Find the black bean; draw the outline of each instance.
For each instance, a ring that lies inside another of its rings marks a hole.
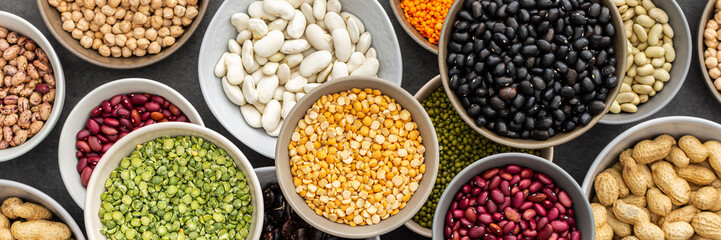
[[[576,11],[569,16],[569,23],[574,26],[581,26],[586,24],[587,23],[587,19],[584,15],[582,11]]]
[[[556,109],[560,108],[561,103],[562,99],[561,96],[557,95],[553,97],[549,105],[549,108],[552,109]]]
[[[493,108],[493,109],[498,110],[504,109],[506,107],[506,103],[500,98],[497,96],[493,96],[491,99],[490,103]]]
[[[546,130],[532,130],[531,133],[531,135],[534,139],[539,140],[547,140],[550,136],[549,137],[549,132]]]
[[[553,1],[551,0],[537,0],[536,3],[536,7],[540,9],[547,9],[553,6]]]
[[[499,92],[499,97],[502,99],[507,101],[515,98],[517,94],[517,91],[515,87],[503,87],[505,88],[501,88]]]
[[[481,3],[477,1],[472,1],[471,8],[472,6],[472,16],[476,19],[480,19],[483,13],[483,9]]]
[[[451,75],[449,82],[449,86],[451,87],[451,89],[457,90],[460,85],[460,77],[457,73],[456,75]]]
[[[531,56],[535,56],[538,52],[538,47],[534,45],[526,45],[521,49],[521,53],[522,55],[527,57]]]
[[[454,42],[450,42],[448,46],[448,48],[451,52],[456,53],[461,53],[462,51],[462,45],[458,43]]]
[[[587,112],[582,114],[581,115],[578,123],[583,126],[587,125],[592,119],[592,115]]]
[[[528,9],[531,9],[535,7],[536,5],[536,1],[532,0],[521,0],[520,3],[521,7]]]
[[[497,113],[496,110],[495,110],[489,106],[485,106],[481,108],[481,113],[487,118],[492,118],[496,117]]]
[[[605,109],[605,103],[601,101],[593,101],[589,104],[588,109],[590,114],[596,115],[604,111]]]
[[[459,32],[463,32],[467,31],[470,25],[469,22],[465,21],[456,21],[454,24],[454,32],[458,33]],[[456,30],[458,31],[455,31]]]
[[[473,21],[474,19],[470,12],[466,10],[461,10],[460,12],[459,10],[458,16],[462,19],[468,21]]]
[[[574,41],[572,46],[573,46],[574,49],[579,51],[585,49],[589,44],[589,40],[586,38],[578,38],[578,39]]]
[[[474,118],[480,114],[481,109],[479,105],[477,104],[472,104],[468,107],[467,112],[470,117],[474,117]]]
[[[518,93],[514,99],[513,99],[512,103],[511,103],[513,107],[518,109],[522,108],[525,102],[525,98],[524,95],[519,94]]]

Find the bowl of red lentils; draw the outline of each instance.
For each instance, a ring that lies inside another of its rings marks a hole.
[[[411,38],[424,48],[433,53],[438,55],[438,44],[443,23],[447,13],[455,0],[391,0],[391,7],[396,18],[405,31]]]
[[[308,223],[321,231],[343,238],[365,238],[381,235],[399,227],[413,217],[421,208],[430,194],[436,179],[439,155],[437,137],[430,118],[418,101],[406,91],[385,80],[369,77],[352,76],[335,80],[317,87],[300,100],[290,112],[278,138],[275,162],[279,185],[290,206]]]

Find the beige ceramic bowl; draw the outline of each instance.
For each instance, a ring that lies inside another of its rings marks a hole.
[[[390,5],[395,16],[399,23],[407,34],[416,42],[420,45],[425,49],[435,54],[438,54],[438,45],[429,42],[427,38],[423,37],[421,34],[407,19],[404,11],[400,5],[402,0],[391,0]]]
[[[355,76],[357,77],[347,77],[325,83],[310,92],[298,102],[288,115],[279,135],[276,150],[276,173],[279,183],[288,203],[307,223],[320,230],[335,236],[347,238],[367,238],[384,234],[397,228],[406,222],[420,210],[432,190],[437,175],[439,158],[438,143],[434,128],[428,115],[417,100],[406,91],[399,87],[387,81],[375,78]],[[321,96],[348,90],[353,88],[371,88],[380,90],[383,94],[388,95],[411,113],[413,119],[416,123],[423,139],[423,144],[426,148],[425,157],[426,170],[417,190],[403,209],[395,215],[383,220],[378,224],[352,227],[348,225],[333,222],[317,214],[308,206],[303,198],[296,193],[290,168],[288,147],[291,136],[297,125],[297,121],[305,116],[306,112]]]
[[[708,70],[705,64],[704,52],[706,48],[704,42],[704,32],[706,24],[708,20],[713,18],[715,7],[716,0],[707,0],[707,3],[701,16],[700,21],[698,26],[698,30],[696,42],[697,50],[697,55],[700,67],[703,74],[703,80],[717,101],[721,103],[721,93],[716,88],[713,83],[714,79],[711,79],[708,73]]]
[[[426,83],[414,96],[419,102],[431,95],[435,90],[442,87],[441,79],[440,74]],[[408,228],[419,235],[424,236],[430,238],[432,237],[432,229],[424,227],[420,225],[411,219],[404,224]],[[541,157],[550,161],[553,161],[554,148],[552,147],[542,148],[540,156]]]
[[[85,200],[84,217],[86,231],[90,240],[103,240],[107,239],[100,231],[102,224],[98,215],[101,204],[100,195],[108,190],[104,185],[112,172],[119,164],[122,158],[129,156],[136,148],[136,146],[163,136],[194,136],[202,138],[225,150],[228,155],[233,159],[237,167],[245,174],[251,195],[251,204],[253,208],[252,221],[247,239],[255,240],[260,239],[264,207],[262,199],[262,191],[258,178],[249,161],[239,149],[229,140],[220,134],[210,129],[195,124],[175,122],[159,123],[144,127],[132,132],[116,142],[103,156],[96,167],[88,184]]]
[[[447,47],[452,33],[452,26],[455,21],[457,13],[461,10],[465,1],[472,1],[470,0],[456,0],[452,6],[447,16],[442,29],[438,59],[438,63],[443,84],[446,92],[451,100],[453,106],[459,113],[466,123],[468,124],[475,130],[494,142],[500,143],[508,146],[520,148],[537,149],[560,145],[576,138],[592,128],[608,111],[622,85],[621,82],[625,75],[625,71],[616,71],[616,76],[619,82],[615,88],[610,90],[606,99],[606,107],[603,112],[593,117],[591,121],[585,126],[577,128],[570,132],[559,132],[549,139],[542,141],[531,139],[514,139],[499,135],[492,131],[483,127],[477,126],[472,118],[468,116],[465,108],[461,105],[460,101],[449,85],[448,67],[446,60],[448,53]],[[617,63],[616,69],[625,69],[627,53],[625,32],[621,31],[624,27],[618,11],[610,11],[612,21],[616,31],[613,41]],[[616,8],[611,0],[601,0],[601,3],[612,10]]]
[[[54,7],[48,3],[48,0],[37,0],[37,5],[41,15],[46,25],[54,37],[67,49],[75,55],[88,62],[103,67],[117,69],[132,69],[147,66],[162,60],[166,58],[182,47],[199,27],[208,6],[209,0],[198,0],[198,14],[190,26],[184,27],[185,32],[181,35],[171,47],[162,49],[160,53],[156,54],[148,54],[142,57],[133,56],[128,58],[105,57],[100,55],[97,50],[84,48],[79,41],[73,38],[69,32],[65,31],[62,27],[63,23],[61,19],[60,12]]]

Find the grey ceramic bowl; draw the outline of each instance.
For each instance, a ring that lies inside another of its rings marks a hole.
[[[426,83],[414,96],[418,101],[421,101],[429,96],[437,89],[442,87],[440,75],[435,77]],[[432,237],[432,229],[424,227],[420,225],[411,219],[407,222],[404,225],[411,230],[416,233],[422,236],[428,237],[428,238]],[[547,148],[541,149],[541,157],[550,161],[554,161],[553,160],[554,147],[549,147]]]
[[[674,97],[682,87],[690,68],[690,64],[692,57],[692,40],[688,23],[686,18],[679,4],[674,0],[653,0],[654,4],[665,11],[669,17],[669,23],[674,31],[673,44],[676,54],[676,58],[670,73],[671,78],[665,85],[663,89],[645,103],[638,105],[638,111],[635,113],[618,113],[620,114],[607,113],[601,118],[600,123],[604,124],[617,125],[635,122],[649,117],[664,108]],[[699,34],[701,37],[699,41],[702,45],[702,35],[703,29]],[[705,66],[702,59],[701,66]],[[704,67],[704,74],[707,74]],[[701,56],[703,55],[701,50]]]
[[[451,182],[443,193],[436,209],[433,222],[433,239],[444,239],[445,216],[455,195],[463,185],[470,181],[473,177],[478,175],[489,169],[514,164],[524,167],[530,168],[537,172],[543,173],[552,178],[557,186],[566,191],[573,201],[573,208],[575,212],[576,225],[582,235],[582,240],[594,240],[595,232],[591,208],[580,187],[572,177],[560,167],[542,158],[528,154],[516,153],[503,153],[484,158],[470,165],[460,172]]]
[[[680,116],[673,116],[669,117],[658,118],[641,123],[625,131],[619,135],[606,146],[599,154],[587,172],[583,184],[583,190],[586,197],[590,200],[595,196],[594,181],[597,175],[617,162],[619,154],[627,148],[632,148],[640,141],[647,139],[652,139],[661,134],[668,134],[677,139],[684,135],[692,135],[698,138],[702,142],[709,140],[721,140],[721,125],[717,123],[704,119],[694,117]]]
[[[0,205],[7,197],[18,197],[27,202],[32,202],[43,206],[52,212],[56,220],[64,222],[71,231],[76,240],[86,240],[82,230],[74,220],[72,216],[57,202],[48,195],[33,187],[14,181],[0,179]]]
[[[473,129],[492,141],[513,147],[521,148],[536,149],[559,145],[573,140],[592,128],[603,116],[609,109],[615,99],[622,84],[619,83],[614,89],[610,89],[605,102],[606,106],[605,110],[601,113],[593,117],[591,121],[585,126],[577,126],[572,132],[558,132],[554,136],[542,141],[530,139],[511,138],[499,135],[495,131],[487,129],[485,126],[477,126],[474,120],[468,115],[466,110],[461,104],[459,99],[449,85],[450,78],[448,75],[449,68],[446,60],[449,53],[448,46],[452,33],[452,26],[456,19],[457,15],[462,9],[464,2],[472,0],[456,0],[452,6],[444,22],[440,38],[438,59],[437,59],[444,88],[450,99],[453,106],[465,122],[470,125]],[[627,52],[625,31],[620,31],[624,26],[618,11],[611,11],[611,21],[617,31],[612,40],[615,51],[615,56],[617,60],[616,69],[625,69]],[[604,6],[610,8],[616,8],[614,4],[611,0],[600,0],[599,2]],[[615,75],[620,82],[625,77],[625,71],[616,71]]]
[[[709,76],[708,71],[705,64],[704,52],[706,48],[704,42],[704,32],[707,21],[713,18],[715,9],[715,0],[708,0],[700,19],[698,27],[696,43],[697,49],[696,48],[698,61],[701,67],[703,75],[703,79],[708,88],[717,101],[721,104],[721,93],[716,88],[713,82],[714,80]]]
[[[272,167],[267,167],[255,168],[254,170],[259,179],[260,185],[263,190],[266,186],[270,184],[276,183],[278,182],[276,174],[276,170],[275,167],[270,166]],[[365,240],[380,240],[380,236],[374,236],[376,237],[372,237],[364,239]]]
[[[317,87],[310,92],[295,105],[288,115],[287,120],[281,129],[276,150],[275,165],[279,183],[288,203],[305,221],[321,231],[337,236],[347,238],[365,238],[382,235],[399,227],[406,222],[419,211],[432,191],[438,171],[439,154],[437,138],[434,128],[428,115],[418,101],[405,90],[385,80],[367,77],[352,76],[337,79],[323,84]],[[289,149],[290,138],[296,127],[299,120],[305,116],[306,112],[321,96],[348,90],[353,88],[370,88],[377,89],[392,98],[405,109],[411,113],[412,118],[416,123],[426,149],[425,160],[426,169],[418,188],[407,203],[405,207],[396,214],[384,220],[377,224],[352,227],[348,225],[333,222],[324,217],[317,214],[306,204],[305,199],[296,193],[290,168]]]
[[[228,100],[221,86],[221,79],[215,76],[213,69],[223,53],[228,51],[227,46],[228,40],[236,38],[237,32],[230,22],[230,18],[234,13],[247,12],[248,5],[257,0],[226,0],[218,9],[207,27],[199,52],[198,65],[198,72],[201,90],[206,103],[215,117],[230,133],[247,146],[259,153],[269,158],[273,158],[277,138],[269,136],[264,130],[250,127],[241,114],[239,107]],[[357,16],[366,27],[366,31],[372,34],[372,47],[377,50],[380,65],[378,76],[400,86],[402,80],[403,68],[399,44],[390,20],[379,2],[375,0],[339,0],[342,4],[342,11],[351,13]]]

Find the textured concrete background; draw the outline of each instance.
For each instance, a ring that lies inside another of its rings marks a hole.
[[[207,127],[219,132],[234,142],[244,153],[255,167],[273,166],[273,160],[262,156],[244,145],[230,134],[215,118],[207,106],[199,89],[197,66],[198,53],[206,27],[222,1],[212,0],[200,27],[183,47],[167,59],[148,67],[131,70],[116,70],[103,68],[87,63],[69,52],[55,40],[42,20],[35,1],[31,0],[0,0],[0,11],[6,11],[20,16],[33,24],[45,34],[59,55],[65,71],[67,90],[64,107],[60,119],[48,137],[32,151],[16,159],[6,162],[0,163],[0,178],[18,181],[37,188],[49,195],[66,208],[80,226],[84,228],[82,211],[73,201],[64,186],[58,169],[57,152],[58,141],[61,129],[68,114],[79,100],[86,94],[98,86],[110,81],[123,78],[136,77],[153,79],[169,85],[185,96],[196,108],[203,118]],[[554,162],[566,170],[581,184],[587,170],[596,156],[614,137],[636,124],[616,126],[598,124],[584,135],[569,143],[556,147]],[[694,116],[721,122],[721,106],[706,88],[695,50],[694,51],[687,80],[675,99],[658,113],[648,119],[676,115]],[[404,66],[403,88],[414,93],[431,78],[438,74],[437,57],[421,47],[405,33],[394,16],[387,0],[380,0],[390,18],[400,43]],[[706,1],[700,0],[678,0],[689,22],[694,44],[696,39],[696,31],[702,11]],[[404,227],[400,228],[381,237],[385,239],[418,239],[423,238]]]

